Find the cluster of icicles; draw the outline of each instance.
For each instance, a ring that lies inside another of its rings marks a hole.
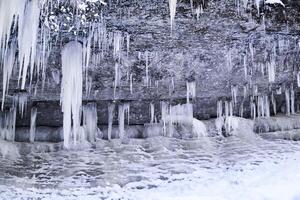
[[[239,13],[240,15],[242,11],[247,9],[253,6],[256,8],[258,16],[259,15],[260,15],[262,11],[262,6],[266,4],[277,4],[282,6],[285,7],[285,4],[280,0],[235,0],[235,4],[238,15]],[[196,19],[199,20],[200,16],[203,15],[204,11],[203,9],[205,0],[199,1],[199,2],[192,0],[190,0],[190,4],[192,15],[192,16],[196,16]],[[169,0],[170,21],[171,32],[171,34],[173,30],[175,25],[175,19],[177,3],[177,0]],[[249,19],[253,20],[252,18]]]
[[[119,32],[108,33],[103,22],[91,24],[88,37],[84,38],[82,44],[77,41],[71,42],[64,46],[62,53],[61,103],[63,116],[64,147],[68,148],[86,140],[94,143],[96,133],[99,132],[97,125],[97,108],[95,104],[82,105],[83,89],[83,84],[85,81],[86,96],[90,95],[92,88],[92,80],[89,74],[90,63],[99,64],[109,50],[113,49],[113,56],[115,60],[114,97],[117,89],[121,83],[121,58],[125,51],[128,56],[130,44],[130,35]],[[9,85],[9,81],[14,73],[18,74],[18,84],[22,90],[26,89],[26,82],[29,76],[29,91],[33,83],[34,76],[39,77],[39,73],[42,72],[42,86],[44,86],[46,78],[46,63],[51,51],[50,32],[44,25],[39,31],[40,15],[47,15],[48,10],[43,8],[48,6],[47,1],[31,0],[10,0],[8,1],[0,1],[0,61],[3,72],[3,85],[2,108],[3,109]],[[161,103],[163,130],[166,135],[172,136],[172,130],[167,127],[177,123],[192,124],[198,131],[197,135],[207,135],[205,126],[193,118],[193,109],[190,99],[196,96],[196,82],[187,82],[187,104],[172,106],[164,102]],[[0,125],[2,139],[14,140],[17,109],[23,115],[26,104],[26,95],[17,95],[10,110],[1,116]],[[254,95],[251,99],[251,111],[253,117],[270,116],[268,96],[260,96]],[[232,87],[232,102],[225,102],[225,114],[222,113],[222,102],[218,104],[218,117],[226,117],[234,115],[232,110],[237,101],[237,89]],[[129,104],[122,104],[118,106],[119,138],[125,137],[124,124],[126,112],[129,122]],[[287,113],[294,113],[294,93],[292,87],[285,91],[287,102]],[[32,108],[31,115],[30,142],[34,142],[35,129],[38,109]],[[172,31],[174,26],[177,0],[169,0],[171,25]],[[109,117],[108,139],[111,137],[114,110],[116,105],[112,104],[108,107]],[[145,86],[151,86],[151,78],[149,74],[149,52],[143,55],[146,62],[146,71]],[[267,65],[270,83],[275,81],[275,65],[272,59]],[[153,104],[150,104],[151,116],[151,123],[157,122]],[[231,51],[228,51],[227,58],[228,68],[232,69]],[[128,79],[130,83],[130,92],[133,93],[133,81],[132,74],[128,74]],[[196,10],[197,18],[204,12],[201,4]],[[53,79],[59,84],[59,74],[53,72]],[[253,49],[250,44],[250,52],[253,59]],[[276,103],[272,95],[272,105]],[[300,82],[300,74],[298,74],[298,85]],[[174,82],[172,78],[172,87],[174,91]],[[12,40],[14,33],[16,40]],[[247,67],[244,74],[248,74]],[[142,59],[141,52],[138,57]],[[18,65],[19,71],[15,71]],[[193,10],[193,2],[191,4]]]
[[[296,107],[295,102],[295,92],[292,84],[290,87],[283,87],[281,86],[274,91],[270,91],[270,94],[259,94],[257,85],[252,86],[252,95],[250,95],[250,104],[251,118],[254,119],[262,117],[270,117],[272,112],[275,116],[277,113],[277,107],[275,95],[279,95],[277,96],[283,95],[283,90],[284,92],[286,108],[285,110],[287,116],[289,116],[296,113],[295,108]],[[239,107],[237,106],[238,90],[238,86],[231,86],[231,95],[232,95],[230,100],[219,100],[217,103],[217,115],[216,126],[219,133],[225,132],[225,134],[231,134],[233,127],[234,117],[237,116],[243,118],[244,110],[245,105],[244,104],[248,97],[249,89],[246,85],[245,87],[244,85],[242,98],[241,103]],[[234,110],[238,110],[235,116]]]

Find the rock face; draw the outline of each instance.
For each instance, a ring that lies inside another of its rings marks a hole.
[[[126,0],[109,0],[106,6],[99,2],[89,2],[80,4],[80,22],[74,25],[75,18],[79,16],[71,15],[74,9],[73,1],[62,1],[59,5],[54,1],[52,11],[41,17],[42,24],[47,25],[50,31],[50,40],[52,45],[47,63],[44,88],[41,77],[34,79],[32,86],[26,89],[30,92],[27,110],[24,117],[17,116],[17,126],[30,126],[30,107],[37,107],[38,112],[37,121],[37,126],[62,126],[62,115],[60,105],[61,49],[68,41],[78,39],[84,43],[89,34],[95,27],[91,24],[97,22],[102,25],[97,25],[98,30],[103,30],[107,46],[91,44],[92,55],[88,64],[86,81],[91,83],[91,94],[84,97],[84,104],[88,102],[96,102],[98,111],[98,124],[105,125],[108,119],[108,105],[113,103],[118,104],[125,102],[130,102],[130,124],[138,125],[150,122],[150,103],[154,103],[156,119],[160,119],[160,101],[166,101],[175,104],[186,102],[186,82],[196,82],[196,96],[192,101],[194,105],[194,116],[199,119],[207,119],[217,116],[217,101],[221,99],[226,100],[232,100],[231,88],[237,87],[237,102],[234,108],[235,115],[239,113],[242,104],[244,108],[243,117],[250,117],[250,96],[257,85],[258,91],[256,95],[264,94],[269,95],[277,89],[282,88],[282,94],[275,94],[278,111],[284,111],[285,103],[284,90],[293,87],[298,98],[297,77],[300,64],[300,2],[296,0],[282,0],[284,7],[280,4],[265,4],[262,0],[259,9],[250,1],[206,0],[182,1],[177,4],[175,19],[175,24],[171,33],[168,1]],[[10,81],[9,96],[17,92],[17,72]],[[272,79],[271,67],[275,65],[275,80]],[[7,108],[13,101],[8,96],[6,104]],[[116,53],[118,34],[120,41],[120,46]],[[116,109],[114,123],[118,123]],[[132,91],[129,83],[132,79]],[[246,93],[244,97],[244,88]]]

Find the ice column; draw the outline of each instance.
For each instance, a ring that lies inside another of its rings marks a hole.
[[[291,97],[290,96],[291,100],[291,114],[295,114],[295,93],[293,87],[291,87],[290,95]]]
[[[275,116],[277,113],[276,104],[276,100],[273,92],[272,91],[271,99],[273,110]]]
[[[233,105],[236,105],[237,101],[237,98],[238,86],[231,86],[231,91],[233,103]]]
[[[118,113],[119,129],[119,138],[122,140],[125,136],[125,113],[127,113],[128,114],[128,118],[129,118],[129,108],[130,108],[128,103],[124,103],[126,104],[119,105],[118,108]]]
[[[153,103],[150,103],[150,120],[151,118],[150,122],[151,124],[154,123],[155,112],[154,105]]]
[[[37,113],[37,109],[38,108],[34,107],[31,109],[31,113],[30,128],[30,133],[29,140],[32,144],[33,143],[35,139],[36,129],[36,121]]]
[[[0,131],[1,137],[2,139],[10,141],[14,141],[15,140],[16,116],[16,108],[14,104],[10,109],[9,111],[5,112],[0,112]]]
[[[171,31],[172,33],[174,26],[175,18],[176,10],[177,0],[169,0],[170,17]]]
[[[70,141],[73,136],[73,141],[74,145],[78,141],[77,134],[80,124],[80,113],[82,102],[82,91],[83,79],[82,74],[83,56],[82,58],[83,53],[83,49],[81,43],[74,41],[69,43],[63,48],[62,53],[62,72],[61,95],[61,101],[63,116],[63,121],[64,143],[64,147],[69,148],[70,146]],[[73,126],[73,132],[72,129],[72,124]]]
[[[269,82],[272,83],[270,82],[275,82],[275,61],[272,60],[270,63],[267,63],[268,70],[268,74]]]
[[[108,140],[111,140],[112,127],[113,123],[114,112],[115,108],[115,104],[112,104],[108,106]]]
[[[188,82],[186,83],[187,91],[187,103],[191,102],[190,101],[190,97],[195,98],[196,96],[196,83],[194,82]]]
[[[285,91],[286,107],[286,114],[289,115],[291,114],[291,110],[290,97],[290,91],[291,90],[287,89]]]
[[[97,120],[98,122],[97,112],[97,108],[96,103],[89,103],[83,107],[83,124],[85,129],[87,140],[92,143],[95,142],[96,136],[97,131],[98,133]]]

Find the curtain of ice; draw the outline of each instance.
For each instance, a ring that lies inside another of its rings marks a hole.
[[[81,44],[77,41],[73,41],[65,45],[62,51],[62,74],[61,93],[61,97],[62,111],[64,115],[63,118],[64,145],[66,148],[70,148],[70,141],[73,136],[73,143],[76,144],[78,137],[78,129],[80,125],[80,113],[82,102],[82,91],[83,79],[82,74],[83,56],[83,48]],[[73,132],[72,129],[72,124],[73,126]]]
[[[24,14],[23,18],[19,18],[19,32],[18,36],[19,54],[20,71],[19,72],[19,81],[22,76],[21,85],[21,89],[25,89],[25,85],[27,76],[28,68],[30,65],[30,84],[33,76],[34,65],[35,63],[38,34],[39,22],[40,11],[39,4],[39,0],[32,0],[27,3]]]
[[[3,78],[2,76],[3,84],[2,104],[1,107],[3,111],[6,92],[7,92],[12,71],[14,65],[15,55],[15,46],[12,42],[9,46],[9,42],[11,35],[11,33],[17,30],[17,27],[20,27],[24,15],[24,11],[27,0],[8,0],[10,1],[1,0],[0,3],[0,69],[2,66],[3,72]]]

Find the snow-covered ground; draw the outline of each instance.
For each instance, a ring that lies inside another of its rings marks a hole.
[[[19,150],[20,156],[7,156],[0,160],[0,199],[98,199],[169,200],[241,199],[277,199],[281,200],[288,199],[300,199],[300,143],[295,141],[275,140],[266,140],[254,135],[242,136],[236,136],[226,138],[218,137],[193,140],[181,140],[159,137],[140,140],[133,139],[122,145],[118,140],[112,142],[98,141],[95,147],[74,151],[57,150],[60,148],[45,144],[25,145],[14,144]]]

